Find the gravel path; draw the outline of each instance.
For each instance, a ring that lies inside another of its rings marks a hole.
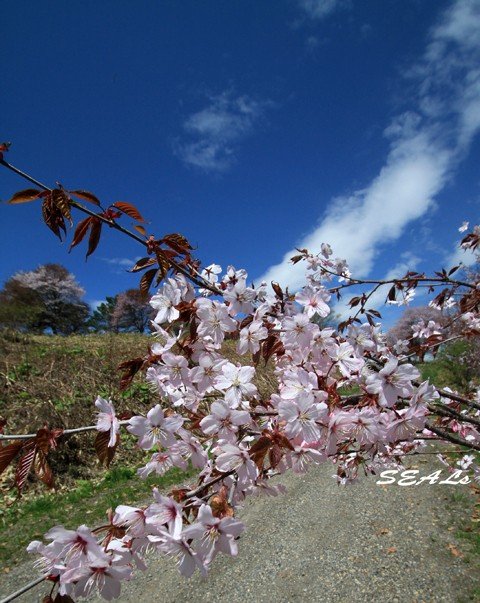
[[[147,572],[122,588],[121,603],[202,603],[223,601],[227,603],[284,603],[297,602],[388,603],[453,602],[472,601],[467,597],[476,584],[471,566],[449,551],[448,544],[462,548],[448,529],[452,512],[445,509],[452,493],[467,486],[423,485],[415,487],[378,486],[373,479],[362,479],[358,485],[339,488],[331,477],[332,466],[324,466],[302,476],[288,475],[281,479],[288,488],[287,494],[279,497],[250,498],[240,514],[248,527],[239,544],[239,555],[237,560],[218,555],[207,580],[196,575],[190,580],[182,579],[171,560],[153,560]],[[11,572],[2,582],[0,593],[6,595],[34,577],[29,564]],[[40,601],[38,593],[45,594],[44,586],[16,599],[23,603]],[[431,460],[422,459],[417,464],[422,476],[432,471]],[[91,598],[92,603],[102,599]]]

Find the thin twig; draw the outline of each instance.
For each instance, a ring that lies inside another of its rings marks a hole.
[[[26,440],[35,438],[38,435],[35,433],[33,434],[26,434],[16,435],[4,434],[0,434],[0,440]],[[94,426],[87,426],[76,428],[64,430],[60,436],[90,431],[97,430],[97,426],[93,425]],[[129,420],[123,420],[118,422],[121,426],[129,424]]]

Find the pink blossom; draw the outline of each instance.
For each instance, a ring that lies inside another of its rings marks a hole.
[[[169,323],[179,318],[179,311],[174,307],[181,302],[181,292],[175,280],[170,278],[159,290],[150,300],[150,304],[154,309],[158,311],[156,316],[154,322],[158,324]]]
[[[220,400],[212,403],[210,410],[210,414],[203,418],[200,423],[202,430],[208,435],[218,434],[219,438],[231,441],[234,441],[238,426],[247,424],[251,422],[250,414],[246,411],[238,411],[234,410],[224,402]]]
[[[327,406],[324,402],[316,403],[307,395],[303,394],[292,400],[283,400],[279,403],[278,410],[279,417],[288,423],[285,429],[286,434],[290,437],[300,437],[306,442],[312,442],[317,440],[320,436],[320,430],[317,421],[326,416]]]
[[[129,535],[137,537],[145,536],[145,528],[146,516],[144,511],[138,508],[125,505],[118,505],[115,510],[115,515],[112,523],[115,525],[128,527]]]
[[[110,431],[110,438],[108,443],[108,447],[112,447],[115,446],[117,439],[117,435],[119,431],[120,427],[119,421],[116,417],[115,410],[111,401],[112,400],[106,400],[98,396],[95,402],[95,405],[99,410],[96,427],[98,431],[103,432]]]
[[[353,373],[358,373],[362,368],[364,364],[364,360],[356,356],[354,349],[348,342],[342,342],[339,346],[335,346],[335,350],[331,357],[335,362],[341,374],[345,377],[350,378]]]
[[[130,580],[132,573],[132,569],[127,566],[119,566],[115,567],[111,562],[104,559],[98,559],[88,565],[83,565],[69,569],[61,576],[61,584],[75,582],[75,595],[82,597],[88,597],[95,588],[103,598],[109,601],[120,596],[121,588],[121,581]]]
[[[45,539],[54,541],[51,543],[63,546],[62,554],[66,561],[70,564],[81,557],[91,559],[100,559],[106,556],[91,531],[86,525],[81,525],[75,530],[70,530],[66,529],[61,525],[51,528],[45,535]]]
[[[234,331],[237,327],[236,322],[229,316],[227,307],[217,302],[202,298],[196,300],[197,310],[197,315],[200,321],[197,330],[198,334],[202,337],[209,336],[215,344],[221,344],[225,336],[225,333]]]
[[[154,488],[153,495],[156,502],[147,507],[145,512],[146,524],[155,528],[166,525],[171,533],[177,537],[181,532],[183,523],[182,514],[182,507],[175,501],[171,498],[161,495],[157,488]]]
[[[284,331],[283,338],[282,338],[286,345],[296,347],[294,346],[308,347],[313,339],[314,325],[310,322],[309,317],[305,314],[298,314],[293,317],[288,317],[283,320],[282,325]]]
[[[198,362],[198,366],[191,369],[191,381],[196,384],[198,391],[203,393],[214,387],[215,378],[221,373],[222,367],[228,362],[224,359],[220,358],[208,353],[201,353]]]
[[[183,356],[174,354],[170,352],[165,352],[162,356],[162,364],[157,367],[157,371],[159,375],[165,375],[166,381],[175,387],[178,387],[183,385],[187,386],[190,382],[190,374],[187,360]]]
[[[199,510],[196,522],[184,529],[184,537],[196,539],[201,539],[200,545],[198,549],[207,565],[213,560],[218,552],[222,552],[228,555],[236,556],[238,552],[237,545],[234,539],[238,538],[245,528],[243,524],[239,521],[228,517],[220,519],[213,516],[212,508],[206,504],[202,504]]]
[[[162,446],[167,447],[171,445],[175,442],[174,434],[182,425],[184,420],[180,415],[176,414],[165,418],[161,406],[158,404],[147,412],[147,418],[136,416],[132,417],[129,421],[128,431],[139,438],[138,445],[142,448],[148,450],[158,443]]]
[[[199,554],[194,551],[187,541],[183,534],[177,534],[165,531],[160,534],[149,536],[149,540],[159,548],[163,552],[177,560],[177,564],[180,572],[185,577],[190,578],[197,568],[204,577],[207,573],[207,569],[203,559]]]
[[[251,481],[255,481],[258,473],[256,465],[251,459],[247,449],[239,446],[227,443],[222,443],[214,452],[218,455],[215,463],[217,470],[224,472],[229,472],[235,470],[238,476],[240,483],[245,484]]]
[[[379,405],[386,407],[392,407],[397,401],[399,397],[409,397],[413,392],[413,388],[412,381],[419,378],[420,374],[418,370],[410,364],[404,364],[399,366],[397,359],[392,357],[378,373],[374,373],[366,377],[366,388],[369,393],[378,394],[379,398]]]
[[[260,341],[264,340],[268,335],[267,329],[263,326],[263,322],[259,320],[251,322],[252,323],[240,331],[240,338],[237,347],[238,353],[242,355],[248,351],[254,354],[260,350]]]
[[[187,462],[178,454],[171,450],[167,452],[161,452],[153,454],[150,461],[143,467],[137,470],[137,474],[143,479],[144,479],[154,472],[159,475],[163,475],[170,469],[175,466],[183,470],[187,469]]]
[[[257,393],[257,389],[255,385],[251,383],[255,373],[255,368],[248,366],[236,366],[231,363],[226,363],[222,368],[222,374],[215,379],[215,388],[225,391],[225,401],[233,408],[238,407],[243,399],[247,399],[253,396]]]
[[[230,303],[228,310],[230,315],[234,316],[239,313],[248,314],[252,312],[253,308],[252,302],[255,298],[256,295],[254,290],[247,287],[244,280],[240,280],[226,291],[223,296],[225,301]]]
[[[304,312],[310,318],[317,314],[321,317],[326,317],[330,312],[330,308],[327,303],[330,299],[331,295],[322,287],[314,288],[308,285],[295,295],[295,299],[300,305],[304,306]]]

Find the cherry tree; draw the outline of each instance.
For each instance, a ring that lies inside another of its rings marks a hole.
[[[51,593],[45,601],[71,601],[96,589],[107,601],[121,596],[121,585],[146,568],[147,551],[174,558],[182,575],[207,574],[218,553],[235,557],[244,526],[235,515],[249,494],[279,495],[283,488],[269,479],[290,470],[302,474],[315,464],[334,463],[338,484],[352,484],[362,475],[376,475],[384,469],[398,468],[407,455],[422,452],[430,441],[452,444],[466,453],[480,450],[480,394],[469,396],[422,381],[419,371],[411,364],[409,344],[389,346],[379,324],[380,312],[368,306],[372,294],[382,286],[388,286],[387,302],[411,299],[419,285],[429,287],[435,307],[456,309],[462,337],[475,338],[480,335],[480,281],[457,278],[458,266],[429,275],[412,272],[391,280],[356,280],[344,259],[335,257],[327,241],[317,254],[301,248],[292,261],[305,263],[305,286],[293,293],[276,283],[249,285],[246,271],[235,267],[203,266],[192,254],[192,246],[178,233],[156,237],[145,230],[143,218],[135,206],[119,201],[105,208],[94,194],[82,190],[50,189],[1,158],[2,165],[30,181],[36,188],[21,191],[12,196],[10,204],[40,200],[46,225],[59,237],[65,234],[74,209],[87,215],[75,228],[71,249],[87,238],[87,256],[94,252],[105,224],[142,244],[146,253],[131,270],[143,273],[139,288],[145,295],[152,285],[158,287],[149,302],[154,310],[151,344],[144,356],[122,363],[122,384],[126,387],[140,370],[158,394],[158,403],[143,416],[117,416],[114,400],[95,399],[96,423],[63,432],[48,425],[31,434],[3,434],[0,438],[9,443],[0,448],[0,470],[17,461],[17,487],[21,490],[31,469],[47,485],[52,484],[47,454],[69,432],[97,431],[96,446],[100,459],[108,463],[119,448],[122,429],[136,437],[147,458],[138,475],[163,474],[172,467],[184,469],[190,464],[199,470],[194,487],[176,487],[165,495],[154,489],[149,505],[119,505],[101,526],[52,527],[41,541],[33,541],[27,549],[38,557],[43,579],[51,583]],[[316,324],[331,313],[334,301],[356,286],[361,291],[350,300],[352,315],[335,328]],[[277,385],[275,392],[263,397],[253,380],[259,365],[272,362]],[[441,324],[419,326],[416,336],[434,347],[445,334]],[[245,364],[239,366],[224,355],[224,340],[236,333],[237,353],[245,358]],[[480,227],[465,234],[460,246],[476,251],[480,243]],[[473,456],[465,453],[462,463],[475,479],[480,473]],[[135,220],[134,232],[120,225],[123,214]],[[428,340],[435,330],[435,342]]]

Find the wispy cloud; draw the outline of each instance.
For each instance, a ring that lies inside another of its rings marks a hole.
[[[408,224],[416,220],[434,207],[436,195],[443,189],[480,127],[480,0],[459,0],[445,13],[430,33],[429,41],[423,56],[406,74],[409,84],[413,86],[414,100],[410,110],[398,115],[384,131],[390,142],[390,149],[384,165],[377,176],[364,189],[332,200],[318,226],[295,245],[318,253],[322,242],[329,242],[337,255],[346,258],[356,276],[367,276],[371,270],[380,247],[399,238]],[[261,278],[268,281],[275,280],[296,290],[304,281],[304,266],[300,263],[294,266],[288,262],[295,249],[286,252],[280,263],[269,268]]]
[[[298,5],[307,17],[314,20],[320,20],[325,18],[338,9],[345,7],[349,3],[345,0],[298,0]]]
[[[139,256],[135,258],[124,258],[120,257],[108,258],[99,258],[108,264],[113,272],[118,274],[119,273],[123,273],[127,270],[131,269],[140,258]]]
[[[184,139],[176,142],[174,150],[178,157],[188,164],[209,172],[222,172],[229,168],[235,161],[239,143],[252,132],[265,110],[271,103],[255,100],[247,96],[234,96],[228,91],[210,98],[208,106],[188,117],[182,125],[185,133]]]

